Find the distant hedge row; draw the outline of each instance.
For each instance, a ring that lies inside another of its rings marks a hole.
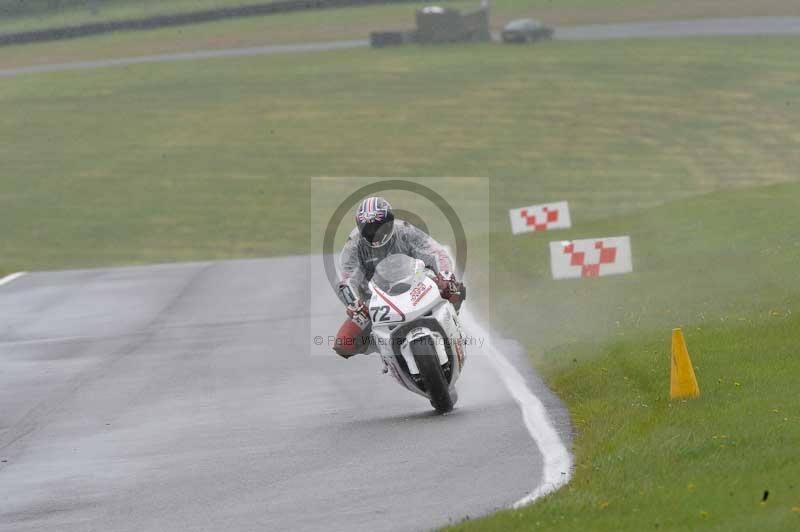
[[[17,15],[39,13],[55,10],[79,6],[89,6],[89,0],[0,0],[0,17],[6,15]],[[97,1],[102,2],[102,0]]]
[[[0,46],[66,39],[124,30],[142,30],[199,23],[237,17],[244,17],[286,13],[295,11],[394,3],[413,2],[420,0],[278,0],[273,2],[203,10],[199,11],[146,17],[142,18],[90,23],[63,27],[4,34],[0,34]]]

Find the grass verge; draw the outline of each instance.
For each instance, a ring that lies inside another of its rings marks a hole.
[[[800,406],[794,377],[800,366],[794,355],[799,339],[800,279],[792,273],[800,253],[792,228],[800,222],[800,184],[716,193],[673,203],[635,215],[606,220],[598,228],[576,227],[575,231],[599,231],[596,235],[632,233],[637,272],[628,276],[581,281],[539,281],[538,289],[525,294],[530,312],[498,311],[498,320],[531,345],[551,344],[536,351],[537,367],[569,408],[575,428],[576,471],[572,484],[530,507],[455,526],[455,530],[795,530],[800,524],[800,466],[792,457],[793,442],[800,438]],[[669,354],[670,328],[683,325],[701,388],[701,398],[689,401],[669,401]],[[544,308],[555,308],[547,333],[538,319]],[[753,215],[747,227],[737,222],[745,212]]]
[[[505,512],[453,528],[463,530],[709,530],[796,530],[800,521],[800,487],[797,482],[800,467],[788,451],[800,437],[800,420],[793,376],[800,369],[795,355],[800,319],[784,310],[781,314],[744,315],[745,321],[691,328],[687,335],[703,392],[698,400],[671,402],[667,400],[668,330],[598,346],[573,347],[560,352],[561,356],[581,358],[584,362],[550,377],[551,384],[569,406],[577,429],[576,450],[577,465],[574,480],[567,488],[526,509]],[[798,298],[792,298],[788,305],[797,309]]]

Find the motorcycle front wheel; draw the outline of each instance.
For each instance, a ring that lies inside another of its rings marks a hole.
[[[431,337],[424,337],[412,341],[410,347],[416,363],[424,382],[432,405],[439,414],[450,412],[455,404],[449,392],[449,387],[443,372]]]

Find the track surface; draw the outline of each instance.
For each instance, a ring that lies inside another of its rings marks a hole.
[[[169,530],[396,530],[423,529],[486,513],[524,497],[541,483],[542,457],[522,422],[521,411],[480,349],[469,351],[457,411],[445,417],[433,415],[427,401],[401,389],[391,378],[380,373],[382,365],[375,356],[341,360],[326,348],[313,347],[312,336],[333,334],[342,320],[342,309],[318,275],[312,275],[309,257],[285,258],[27,274],[0,289],[0,530],[118,531]],[[529,384],[545,402],[562,432],[568,432],[568,419],[556,401],[528,371]],[[308,311],[311,290],[330,295],[315,302],[313,318]]]
[[[656,37],[675,37],[697,35],[721,35],[800,34],[800,17],[760,17],[735,19],[710,19],[566,27],[556,29],[556,39],[571,40],[635,38]],[[55,64],[41,65],[0,70],[0,78],[28,74],[101,68],[139,64],[229,57],[322,51],[366,47],[370,43],[365,40],[350,40],[346,41],[308,43],[214,50],[201,50],[190,52]]]
[[[717,36],[721,35],[800,34],[800,17],[755,17],[751,18],[739,18],[705,19],[598,25],[556,28],[555,38],[574,40],[632,38],[648,38],[694,36],[698,35]]]

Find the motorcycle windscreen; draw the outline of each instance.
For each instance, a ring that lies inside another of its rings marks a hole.
[[[384,258],[377,266],[372,281],[378,288],[389,295],[396,296],[404,293],[410,290],[413,283],[417,269],[417,260],[404,254],[394,254]]]

